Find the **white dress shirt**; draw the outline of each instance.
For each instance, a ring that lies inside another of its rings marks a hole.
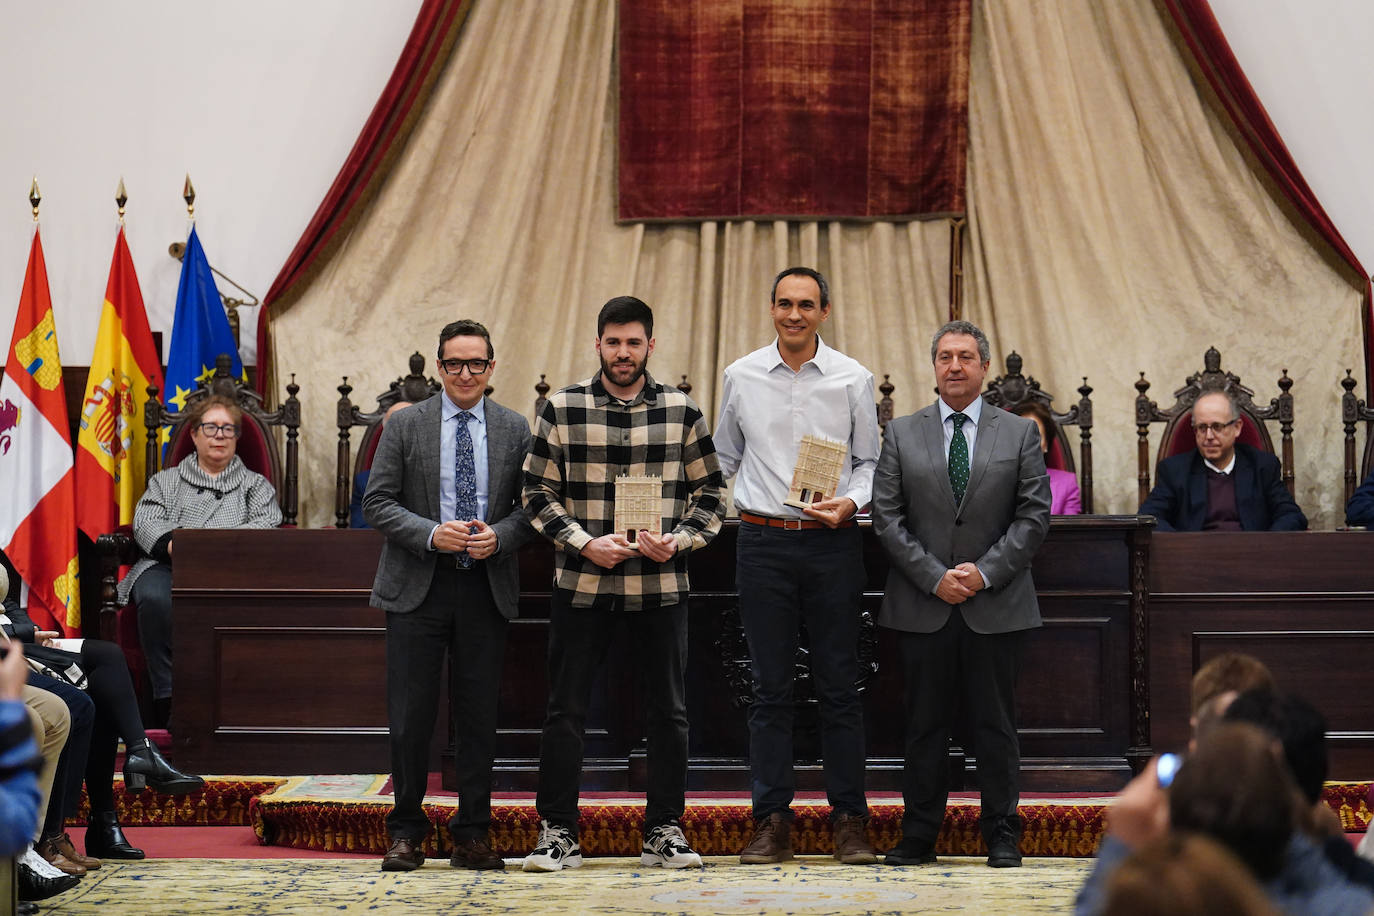
[[[461,409],[449,398],[446,391],[439,394],[442,411],[440,452],[440,523],[453,520],[469,521],[469,519],[456,519],[457,496],[455,486],[455,462],[457,427]],[[472,443],[479,519],[486,520],[489,495],[489,472],[487,454],[487,431],[485,419],[485,396],[467,412],[472,416],[467,422]],[[429,546],[432,551],[434,533],[438,528],[437,524],[430,534]]]
[[[983,402],[981,395],[961,411],[956,411],[941,398],[937,401],[942,423],[945,459],[947,464],[954,431],[954,422],[950,419],[955,412],[961,412],[969,419],[962,425],[961,430],[966,440],[971,466],[977,434],[977,426],[980,421]]]
[[[782,358],[776,341],[737,360],[725,370],[720,418],[713,438],[723,475],[735,476],[734,497],[736,509],[771,517],[803,517],[799,509],[782,505],[789,491],[802,437],[808,434],[849,444],[850,460],[842,471],[836,494],[851,499],[859,510],[869,503],[880,444],[872,373],[853,359],[829,347],[818,337],[816,354],[795,373]]]

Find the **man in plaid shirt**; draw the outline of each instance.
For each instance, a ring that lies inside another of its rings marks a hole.
[[[686,394],[654,381],[644,370],[654,346],[652,310],[639,299],[625,296],[609,300],[599,314],[597,347],[602,367],[595,377],[555,393],[539,416],[525,467],[524,502],[534,526],[559,548],[550,615],[548,659],[550,698],[542,736],[537,808],[541,818],[540,839],[522,867],[527,871],[553,871],[582,865],[577,829],[584,726],[592,685],[601,669],[613,629],[624,621],[634,628],[635,645],[641,650],[647,698],[648,784],[642,863],[673,868],[700,867],[700,857],[688,844],[679,826],[685,803],[688,745],[685,691],[689,592],[686,553],[706,546],[720,529],[724,513],[724,485],[709,431],[700,409]],[[639,531],[633,544],[614,530],[615,477],[624,475],[660,477],[665,521],[662,535]]]

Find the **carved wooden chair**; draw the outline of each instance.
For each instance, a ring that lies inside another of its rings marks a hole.
[[[409,357],[409,373],[391,382],[387,390],[376,397],[377,408],[365,413],[348,399],[352,389],[345,376],[338,390],[341,394],[337,404],[338,441],[336,475],[335,528],[349,528],[354,483],[356,475],[369,470],[379,442],[386,412],[398,402],[418,403],[443,390],[440,382],[424,375],[425,358],[417,351]],[[356,464],[351,468],[350,430],[355,426],[365,426],[358,445]]]
[[[1053,405],[1054,396],[1042,389],[1035,377],[1022,374],[1023,358],[1013,350],[1005,359],[1006,374],[988,383],[982,398],[988,403],[1014,413],[1018,407],[1030,403],[1038,403],[1048,410],[1054,422],[1054,429],[1046,431],[1053,439],[1046,451],[1046,463],[1048,467],[1077,474],[1083,513],[1093,514],[1092,433],[1093,409],[1090,397],[1092,390],[1085,377],[1078,389],[1081,398],[1065,412],[1058,412]],[[1073,452],[1066,430],[1066,426],[1077,426],[1079,434],[1079,461],[1076,466]]]
[[[1277,384],[1281,392],[1264,408],[1255,403],[1253,391],[1241,384],[1239,376],[1220,369],[1221,357],[1216,348],[1210,346],[1204,355],[1204,370],[1187,377],[1183,386],[1174,392],[1175,401],[1172,406],[1162,409],[1146,395],[1150,385],[1142,371],[1134,386],[1138,391],[1135,410],[1138,440],[1138,504],[1144,502],[1151,489],[1151,467],[1148,441],[1150,424],[1164,422],[1164,430],[1154,460],[1154,464],[1174,455],[1190,451],[1197,446],[1191,427],[1192,406],[1202,394],[1215,391],[1227,392],[1234,397],[1240,410],[1242,423],[1237,441],[1271,453],[1276,452],[1265,421],[1276,420],[1280,424],[1282,478],[1291,496],[1295,490],[1292,435],[1294,411],[1291,390],[1293,382],[1284,368]]]
[[[269,411],[262,404],[261,395],[232,375],[230,357],[223,353],[217,358],[215,373],[187,397],[185,408],[215,393],[233,399],[243,412],[242,432],[235,451],[246,467],[268,478],[273,483],[286,527],[295,524],[298,506],[298,434],[301,414],[294,374],[286,388],[288,397],[277,410]],[[136,562],[139,550],[130,532],[126,529],[99,536],[96,544],[100,578],[99,632],[102,639],[115,641],[122,646],[137,688],[142,696],[146,668],[138,633],[136,606],[118,606],[117,589],[121,568]],[[157,388],[149,386],[144,422],[149,431],[146,460],[146,475],[149,480],[164,464],[157,431],[163,426],[171,426],[164,465],[172,467],[195,449],[184,419],[187,410],[171,411],[159,402]],[[285,450],[278,446],[277,430],[284,430]]]
[[[1344,430],[1344,504],[1348,504],[1359,484],[1368,476],[1374,456],[1374,412],[1374,408],[1368,407],[1365,401],[1354,394],[1357,383],[1348,368],[1346,377],[1339,382],[1344,390],[1342,397],[1342,419]],[[1356,426],[1363,421],[1366,425],[1367,433],[1365,445],[1357,472],[1355,461],[1356,449]]]

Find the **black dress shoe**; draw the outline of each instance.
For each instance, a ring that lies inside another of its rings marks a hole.
[[[16,863],[18,891],[19,898],[24,901],[34,901],[47,899],[70,889],[78,884],[81,879],[73,875],[63,874],[53,877],[43,876],[25,863],[21,861]]]
[[[158,793],[170,795],[184,795],[204,788],[204,781],[201,777],[182,773],[174,768],[147,738],[127,747],[123,771],[126,791],[141,792],[150,784]]]
[[[904,837],[899,843],[885,854],[884,863],[888,865],[900,866],[932,864],[938,862],[932,843]]]
[[[390,847],[383,860],[382,870],[390,872],[416,870],[424,864],[425,858],[422,847],[423,841],[402,837],[394,838]]]
[[[988,866],[996,868],[1021,867],[1022,857],[1019,848],[1020,831],[1016,824],[1004,821],[996,825],[985,839],[989,849]]]
[[[18,916],[37,916],[39,909],[36,903],[25,901],[19,903],[15,911]]]
[[[500,870],[505,868],[504,860],[492,850],[485,837],[477,837],[462,841],[455,841],[450,858],[451,867],[478,870]]]
[[[85,849],[87,854],[102,859],[141,860],[145,858],[145,852],[131,845],[123,833],[114,811],[91,812],[85,837]]]

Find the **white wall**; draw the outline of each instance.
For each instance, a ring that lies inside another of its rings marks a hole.
[[[36,174],[42,191],[41,223],[62,358],[67,365],[89,364],[117,226],[114,192],[122,175],[129,195],[126,230],[153,329],[169,340],[180,264],[166,253],[170,243],[184,240],[189,228],[180,190],[189,171],[197,193],[195,223],[213,265],[262,298],[326,192],[387,81],[420,6],[420,0],[240,0],[230,3],[191,3],[156,0],[104,3],[87,0],[10,0],[0,5],[0,326],[0,340],[8,350],[32,232],[27,189]],[[244,315],[245,361],[253,363],[255,308]]]

